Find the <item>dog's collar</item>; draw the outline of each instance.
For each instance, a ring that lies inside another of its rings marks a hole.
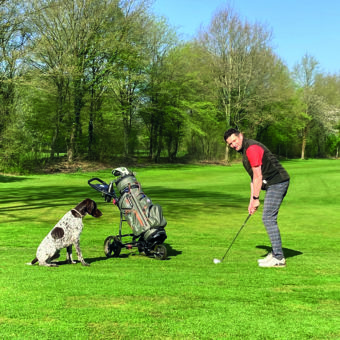
[[[71,209],[71,211],[75,211],[79,216],[81,218],[82,218],[86,215],[82,215],[79,211],[75,209]]]

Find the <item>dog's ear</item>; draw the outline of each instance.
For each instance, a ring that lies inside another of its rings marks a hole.
[[[64,231],[63,229],[59,227],[55,227],[51,232],[51,236],[56,240],[57,239],[61,239],[64,235]]]
[[[91,202],[92,200],[88,198],[86,198],[77,205],[74,209],[79,212],[82,216],[79,216],[79,214],[75,214],[77,213],[72,211],[73,216],[76,217],[81,217],[86,215],[86,214],[91,212]]]
[[[91,201],[90,205],[88,209],[88,213],[92,216],[94,217],[98,217],[102,216],[101,210],[97,209],[97,205],[95,201],[91,200],[89,201]]]
[[[78,211],[84,216],[88,213],[90,215],[94,217],[99,217],[103,214],[97,209],[97,205],[96,202],[88,198],[78,204],[75,208]]]
[[[93,212],[96,208],[96,204],[93,200],[89,199],[86,199],[86,210],[88,214],[92,215]]]

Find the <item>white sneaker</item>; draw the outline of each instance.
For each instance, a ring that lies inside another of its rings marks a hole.
[[[267,261],[272,259],[273,257],[273,253],[271,252],[269,252],[266,257],[262,259],[258,259],[258,263],[260,263],[267,262]]]
[[[286,265],[286,263],[285,258],[281,259],[282,260],[277,259],[274,257],[272,257],[272,258],[264,262],[261,262],[257,264],[261,267],[285,267]]]

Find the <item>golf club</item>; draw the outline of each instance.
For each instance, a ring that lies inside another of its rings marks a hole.
[[[249,214],[246,219],[245,221],[239,230],[231,243],[226,252],[222,258],[221,260],[215,258],[214,260],[213,258],[213,263],[216,264],[223,262],[224,259],[228,253],[231,247],[235,241],[241,231],[247,222],[251,215],[252,214]]]

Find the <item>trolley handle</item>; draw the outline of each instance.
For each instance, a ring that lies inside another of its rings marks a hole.
[[[89,180],[88,179],[88,184],[94,189],[97,191],[101,192],[106,202],[112,202],[117,205],[118,200],[119,200],[113,187],[113,182],[110,182],[110,184],[108,184],[104,181],[98,178],[93,178]]]
[[[93,188],[98,191],[104,192],[108,187],[108,184],[104,181],[98,178],[93,178],[89,180],[88,179],[88,184]],[[94,182],[100,182],[98,183],[92,183]]]
[[[97,181],[101,183],[102,184],[107,185],[107,183],[99,178],[95,178],[97,177],[91,179],[87,181],[89,182],[88,183],[90,186],[93,181]]]

